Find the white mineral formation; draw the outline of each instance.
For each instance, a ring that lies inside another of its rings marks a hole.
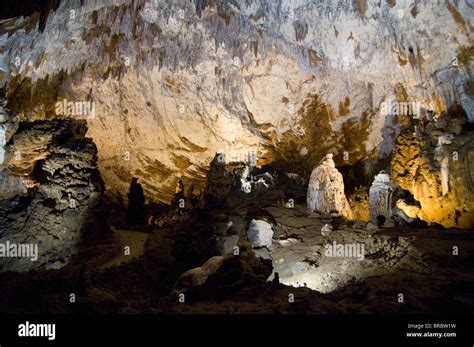
[[[392,190],[390,186],[390,180],[389,175],[382,170],[375,178],[369,191],[369,208],[371,221],[374,223],[379,224],[381,223],[386,225],[391,222],[391,206]]]
[[[342,175],[335,167],[332,154],[327,154],[321,161],[317,167],[312,171],[309,183],[307,195],[307,206],[310,211],[323,214],[340,215],[352,220],[352,212],[344,192],[344,184]]]
[[[249,226],[247,233],[247,237],[253,248],[257,248],[262,247],[272,248],[272,244],[273,232],[272,226],[267,222],[262,220],[258,220],[252,219]]]
[[[251,192],[252,188],[251,186],[251,182],[247,180],[247,178],[249,174],[249,168],[250,167],[246,166],[242,174],[240,179],[241,185],[241,190],[247,194]]]
[[[435,157],[440,165],[441,186],[442,190],[442,195],[445,196],[449,191],[449,153],[447,149],[443,146],[452,143],[452,134],[442,134],[438,139],[438,144],[435,150]]]
[[[5,155],[5,150],[4,146],[6,143],[6,131],[3,125],[1,126],[0,127],[0,165],[4,163]]]

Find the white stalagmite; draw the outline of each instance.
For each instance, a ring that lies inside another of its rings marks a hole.
[[[5,157],[5,149],[4,147],[6,143],[6,130],[3,126],[0,126],[0,165],[4,163]]]
[[[379,223],[378,217],[382,215],[385,219],[384,224],[389,226],[391,223],[392,212],[391,207],[392,190],[390,184],[390,180],[389,175],[382,171],[377,175],[375,176],[374,181],[371,186],[369,192],[369,208],[371,221],[376,224]]]
[[[352,219],[352,212],[344,192],[344,184],[342,174],[336,169],[332,154],[327,154],[321,161],[317,167],[312,172],[308,186],[307,199],[307,207],[312,212],[317,212],[322,214],[341,215],[349,219]]]
[[[447,149],[443,146],[452,143],[452,134],[442,134],[438,139],[438,144],[435,150],[435,159],[439,162],[440,166],[441,186],[442,191],[442,195],[445,196],[449,191],[449,153]]]

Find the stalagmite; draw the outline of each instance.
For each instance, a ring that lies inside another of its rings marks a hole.
[[[2,126],[0,126],[0,165],[4,163],[5,159],[5,151],[4,147],[6,143],[6,131],[4,127]]]
[[[435,150],[435,159],[439,162],[440,166],[441,183],[442,193],[442,197],[449,193],[449,154],[447,150],[444,145],[452,143],[452,134],[442,134],[438,139],[438,144]]]
[[[369,191],[369,208],[371,221],[376,224],[381,225],[390,225],[392,215],[391,206],[392,190],[390,184],[390,180],[389,175],[382,170],[375,178]]]
[[[310,178],[307,195],[307,206],[309,211],[324,214],[329,214],[338,216],[341,215],[349,219],[352,219],[352,212],[344,192],[344,184],[342,174],[335,168],[335,164],[333,160],[333,154],[327,154],[321,161],[317,167],[313,170]]]

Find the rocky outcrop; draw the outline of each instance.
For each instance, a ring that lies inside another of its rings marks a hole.
[[[352,219],[352,212],[344,192],[344,184],[342,174],[336,169],[332,154],[327,154],[313,171],[310,178],[307,195],[307,206],[310,211],[322,214],[338,216],[341,215],[349,219]]]
[[[374,181],[371,186],[369,192],[369,202],[370,218],[372,223],[380,225],[392,225],[391,216],[392,218],[392,188],[390,184],[390,179],[389,175],[382,171],[377,175],[375,176]]]
[[[1,259],[1,270],[25,271],[37,267],[58,268],[67,263],[86,239],[93,238],[93,234],[102,232],[95,209],[100,201],[104,187],[96,165],[97,157],[97,150],[92,140],[84,137],[86,130],[84,122],[66,121],[52,121],[21,125],[20,130],[16,133],[8,147],[9,151],[23,154],[25,158],[16,162],[13,157],[8,168],[2,173],[13,179],[19,171],[24,175],[23,179],[29,183],[26,194],[0,199],[0,243],[8,241],[17,244],[33,244],[38,246],[38,259],[33,262],[29,259],[23,258],[18,259],[6,258]],[[42,138],[44,139],[44,147],[35,147],[35,143]],[[47,141],[40,135],[47,134]],[[28,148],[28,143],[34,147]]]
[[[9,141],[13,135],[16,130],[17,124],[15,116],[11,114],[10,110],[6,107],[7,101],[5,98],[1,98],[0,101],[0,169],[3,167],[6,159],[6,145]],[[1,195],[1,189],[0,192]]]

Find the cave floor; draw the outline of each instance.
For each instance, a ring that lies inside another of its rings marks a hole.
[[[260,256],[272,258],[274,270],[270,279],[278,272],[281,285],[270,283],[262,288],[247,288],[225,299],[206,298],[200,301],[186,304],[171,303],[167,300],[165,305],[173,305],[172,312],[187,313],[389,313],[431,313],[436,312],[465,313],[472,312],[474,307],[474,294],[471,289],[474,282],[474,238],[471,231],[436,229],[432,228],[418,229],[406,227],[376,229],[363,222],[348,222],[343,220],[307,214],[302,203],[289,208],[273,203],[263,208],[274,217],[277,223],[272,251],[254,250]],[[325,257],[325,245],[336,244],[364,245],[365,254],[364,259],[353,257]],[[325,224],[331,224],[335,229],[323,236],[321,230]],[[249,215],[249,210],[244,208],[238,211],[240,215]],[[229,219],[238,224],[238,216],[229,215]]]
[[[166,225],[136,228],[113,228],[113,237],[83,252],[62,269],[31,271],[27,273],[1,273],[2,293],[0,300],[0,311],[7,313],[105,313],[229,314],[320,313],[468,313],[474,310],[474,294],[471,287],[474,282],[474,236],[471,231],[432,229],[416,229],[405,227],[386,229],[368,228],[364,222],[350,222],[335,218],[308,215],[301,203],[288,209],[276,199],[262,200],[258,210],[270,214],[276,223],[273,247],[270,251],[265,249],[255,250],[258,255],[272,260],[274,269],[270,281],[278,271],[280,283],[272,282],[237,284],[230,282],[216,282],[208,284],[200,296],[181,303],[172,289],[178,277],[187,270],[202,265],[212,254],[207,251],[209,234],[218,233],[219,225],[232,221],[232,233],[245,234],[246,220],[255,214],[253,204],[241,198],[238,204],[183,218],[174,228]],[[364,245],[364,259],[353,257],[329,257],[325,255],[325,245],[335,243]],[[326,224],[331,224],[334,230],[322,236],[321,229]],[[125,245],[130,246],[130,256],[125,256],[123,252]],[[71,292],[75,295],[75,302],[70,302]],[[452,253],[457,246],[457,255]]]

